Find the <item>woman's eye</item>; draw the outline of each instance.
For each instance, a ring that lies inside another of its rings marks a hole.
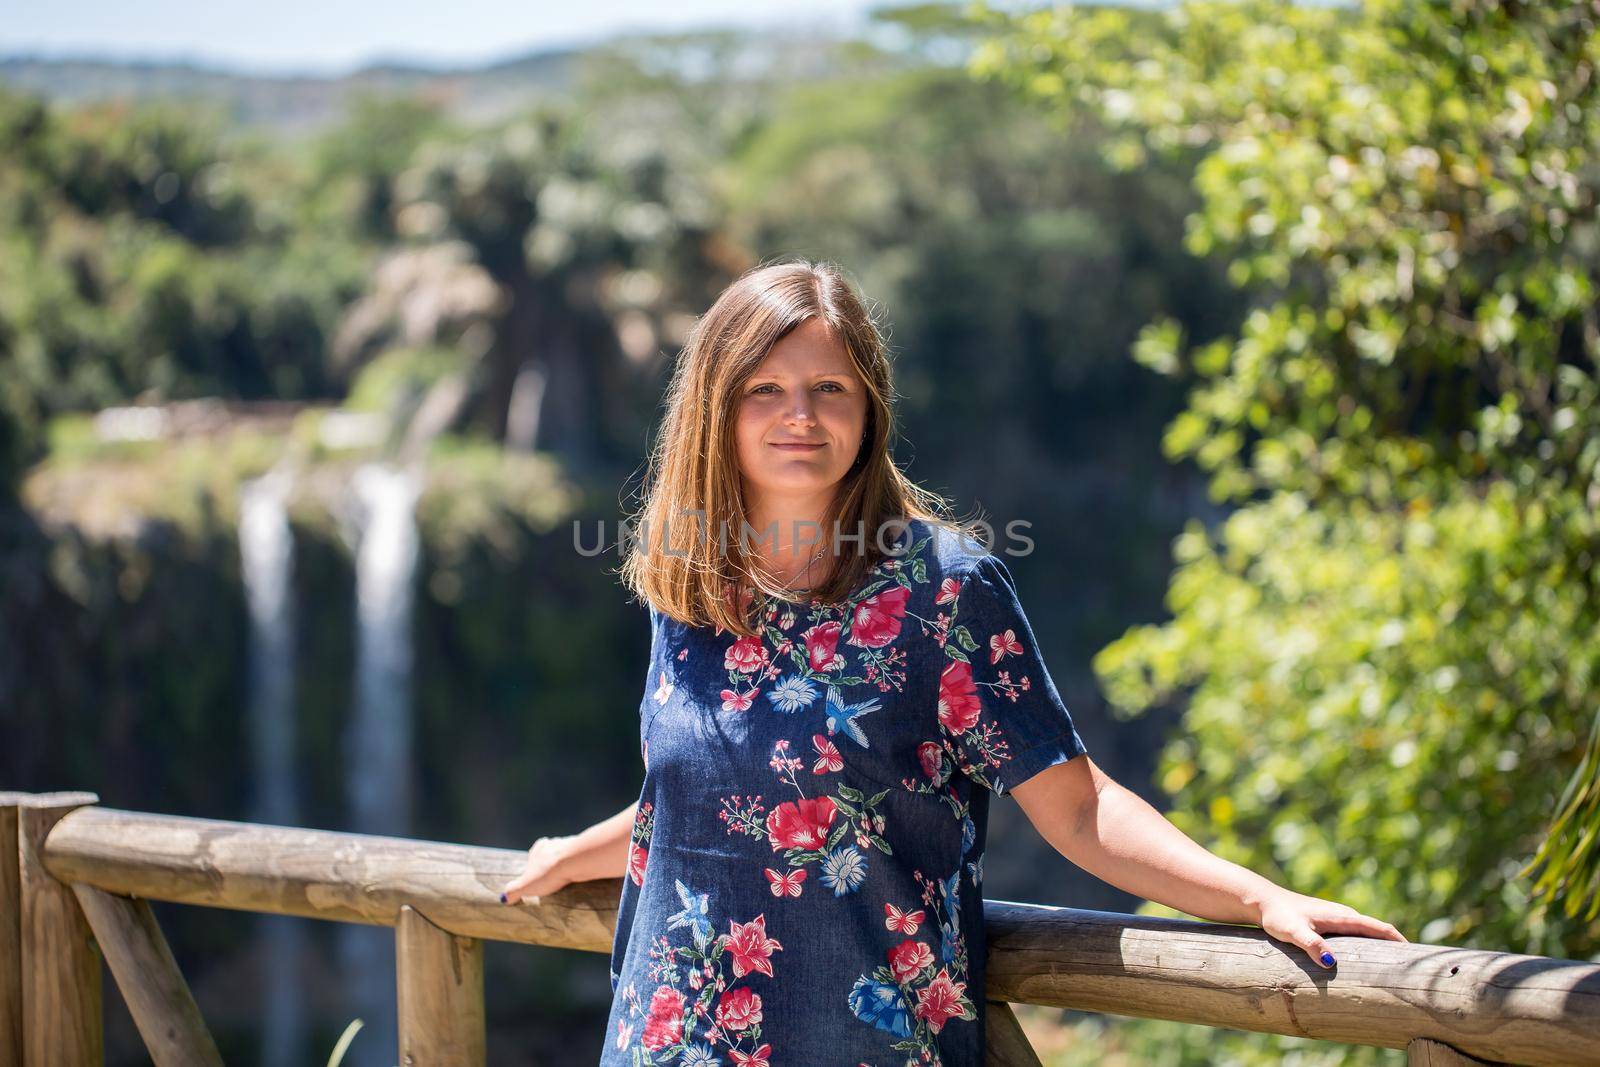
[[[769,389],[776,389],[777,387],[771,383],[764,383],[751,390],[752,395],[760,394]],[[819,388],[824,386],[831,387],[831,391],[842,392],[845,390],[838,382],[828,381],[819,384]]]

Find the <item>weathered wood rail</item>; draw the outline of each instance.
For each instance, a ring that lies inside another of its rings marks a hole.
[[[219,1064],[221,1059],[146,902],[152,900],[396,927],[400,1063],[480,1065],[485,1061],[481,944],[487,939],[608,953],[620,895],[619,879],[576,883],[534,905],[500,905],[497,888],[521,872],[525,852],[100,808],[94,793],[0,794],[0,1067],[101,1064],[101,961],[108,965],[156,1065]],[[1578,961],[1353,937],[1331,937],[1339,967],[1330,973],[1254,928],[986,900],[989,1065],[1039,1064],[1009,1005],[1027,1003],[1187,1022],[1407,1050],[1412,1064],[1600,1064],[1600,965]]]

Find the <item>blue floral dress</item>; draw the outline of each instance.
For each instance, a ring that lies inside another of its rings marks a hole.
[[[645,770],[611,958],[613,996],[601,1065],[701,1067],[893,1067],[934,1064],[975,1067],[983,1062],[985,949],[981,890],[989,798],[1086,751],[1047,671],[1005,564],[944,525],[914,520],[885,532],[896,553],[877,564],[845,604],[833,606],[763,596],[761,635],[742,637],[712,626],[690,627],[651,610],[653,642],[639,725]]]

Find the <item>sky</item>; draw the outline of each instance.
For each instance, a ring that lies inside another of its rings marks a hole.
[[[427,65],[476,64],[550,47],[587,43],[625,30],[682,30],[715,25],[753,27],[795,21],[846,28],[859,24],[873,3],[863,0],[675,0],[668,4],[638,0],[584,0],[578,4],[545,0],[453,0],[449,3],[407,0],[274,0],[268,4],[255,0],[148,0],[132,5],[123,0],[66,0],[54,3],[8,0],[0,28],[0,55],[180,60],[253,72],[339,74],[376,60],[403,60]]]

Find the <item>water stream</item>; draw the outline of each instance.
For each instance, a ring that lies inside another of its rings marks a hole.
[[[279,468],[240,487],[239,543],[242,577],[250,620],[248,722],[255,793],[248,818],[250,822],[289,826],[299,825],[294,684],[294,615],[290,584],[293,562],[293,541],[285,504],[293,481],[286,470]],[[297,971],[306,949],[305,920],[286,916],[264,915],[257,917],[261,962],[262,1063],[267,1067],[297,1067],[305,1062],[306,1008]]]
[[[412,836],[413,780],[411,683],[413,583],[419,550],[414,511],[421,484],[416,471],[374,463],[358,468],[352,483],[358,534],[356,580],[358,636],[354,706],[344,740],[349,831],[390,836]],[[360,1016],[365,1023],[344,1061],[350,1067],[392,1067],[398,1060],[394,928],[349,924],[338,928],[339,960],[347,1016]]]

